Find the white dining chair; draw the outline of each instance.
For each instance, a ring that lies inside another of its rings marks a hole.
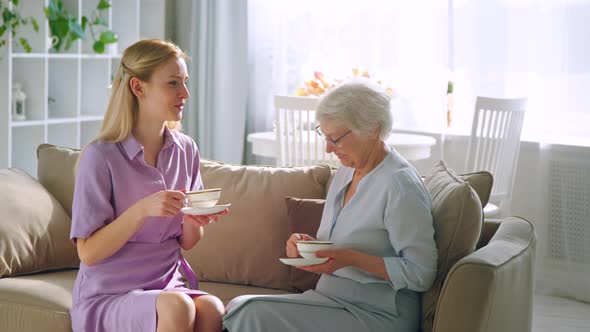
[[[308,166],[320,164],[328,164],[335,167],[339,165],[338,159],[332,154],[325,153],[325,142],[315,133],[315,110],[319,102],[319,98],[311,97],[285,96],[274,96],[274,104],[276,115],[277,155],[277,166]]]
[[[527,105],[527,98],[505,99],[477,97],[475,105],[475,109],[465,168],[466,172],[485,170],[492,173],[494,181],[489,202],[484,209],[485,218],[507,216],[510,212],[510,204],[515,174],[519,156],[521,132]]]

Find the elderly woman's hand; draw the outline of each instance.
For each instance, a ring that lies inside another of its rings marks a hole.
[[[356,261],[361,253],[358,251],[352,249],[340,248],[330,249],[316,251],[315,255],[319,258],[324,257],[329,257],[328,261],[321,264],[314,265],[308,266],[304,266],[296,267],[303,270],[316,273],[320,273],[331,274],[335,271],[343,267],[356,265]]]
[[[286,244],[286,251],[287,257],[292,257],[290,258],[299,257],[299,253],[297,249],[296,242],[302,240],[308,241],[311,240],[315,240],[315,239],[307,234],[299,233],[293,233],[289,238]]]

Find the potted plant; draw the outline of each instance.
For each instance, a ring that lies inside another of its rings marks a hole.
[[[0,48],[4,46],[7,42],[7,39],[5,35],[6,31],[10,33],[13,39],[18,40],[19,43],[27,53],[30,53],[32,49],[27,39],[23,37],[16,39],[16,35],[19,28],[28,24],[32,25],[35,32],[39,32],[39,26],[36,20],[32,16],[28,17],[23,17],[20,13],[18,6],[19,4],[19,0],[0,0]]]
[[[81,17],[81,22],[78,21],[77,17],[69,12],[64,6],[62,0],[50,0],[48,6],[44,8],[46,16],[48,20],[51,36],[56,38],[56,41],[52,48],[56,51],[61,51],[62,49],[69,50],[76,39],[86,39],[86,30],[90,31],[90,35],[93,40],[93,50],[100,54],[104,53],[106,45],[114,43],[118,41],[117,35],[112,31],[108,29],[108,24],[105,18],[107,9],[111,7],[109,0],[100,0],[90,17],[84,16]]]

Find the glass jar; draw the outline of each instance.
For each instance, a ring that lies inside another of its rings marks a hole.
[[[22,90],[22,85],[19,83],[14,83],[13,87],[12,98],[12,121],[21,121],[26,120],[25,106],[26,102],[26,94]]]

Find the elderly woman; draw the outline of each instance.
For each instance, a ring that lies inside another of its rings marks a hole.
[[[252,331],[417,331],[420,325],[420,294],[431,286],[436,274],[437,254],[431,210],[431,200],[416,170],[399,154],[385,142],[392,128],[389,97],[379,87],[363,82],[353,82],[338,87],[325,96],[318,106],[316,118],[319,122],[317,133],[327,142],[326,151],[335,153],[342,165],[336,173],[327,195],[317,239],[334,241],[334,248],[316,252],[316,256],[329,258],[325,263],[299,268],[322,274],[316,288],[301,294],[270,296],[240,296],[229,303],[223,325],[229,332]],[[298,257],[296,241],[314,239],[308,234],[292,234],[286,244],[287,256]]]

